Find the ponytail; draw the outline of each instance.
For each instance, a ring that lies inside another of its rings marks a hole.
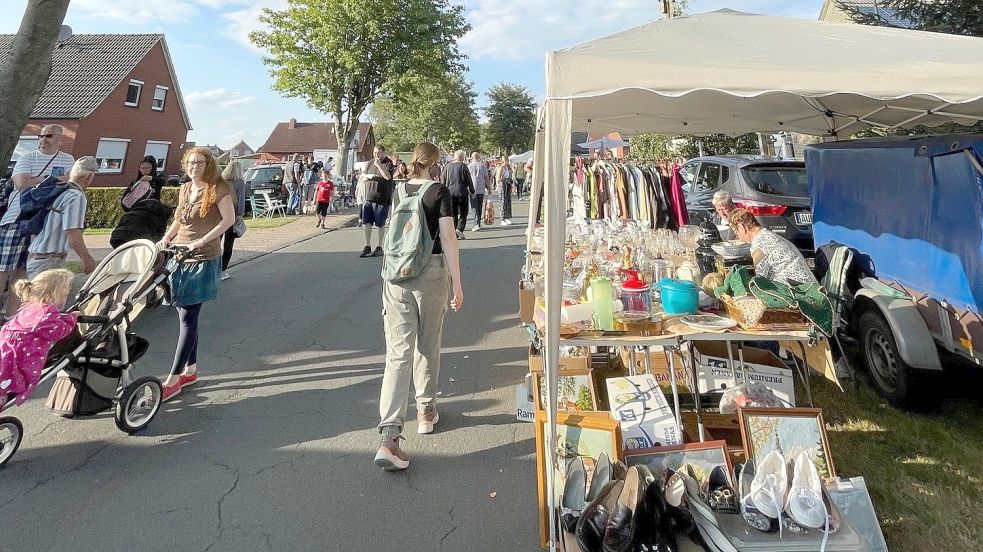
[[[25,279],[22,279],[13,284],[13,290],[16,296],[23,302],[28,302],[31,297],[31,293],[32,285],[30,281]]]

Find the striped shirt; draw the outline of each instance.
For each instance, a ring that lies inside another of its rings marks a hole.
[[[47,253],[67,253],[69,249],[69,244],[66,230],[83,229],[87,204],[87,199],[84,192],[74,187],[70,187],[55,200],[45,222],[43,231],[32,239],[29,249],[30,253],[42,254]]]
[[[39,150],[35,150],[20,157],[17,161],[11,175],[28,174],[33,177],[39,176],[43,179],[51,175],[54,169],[58,168],[63,175],[68,175],[75,161],[71,155],[60,151],[53,155],[46,155]],[[11,195],[8,202],[8,209],[0,221],[0,227],[15,222],[21,211],[19,198],[20,190],[15,190]]]

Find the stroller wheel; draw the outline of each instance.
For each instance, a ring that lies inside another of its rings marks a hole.
[[[146,427],[152,420],[159,410],[162,400],[162,387],[160,381],[153,377],[143,377],[136,380],[124,389],[116,405],[115,416],[116,426],[125,433],[132,434]]]
[[[17,418],[9,417],[0,417],[0,469],[2,469],[18,449],[23,438],[23,425]]]

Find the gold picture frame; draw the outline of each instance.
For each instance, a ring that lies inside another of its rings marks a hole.
[[[738,415],[746,459],[757,462],[771,450],[780,450],[788,461],[803,451],[808,452],[821,476],[825,478],[837,477],[828,442],[823,416],[821,408],[739,408]]]

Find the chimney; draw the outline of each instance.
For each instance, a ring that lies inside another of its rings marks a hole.
[[[296,119],[292,117],[293,118],[290,118],[288,125],[288,129],[295,129],[296,127]]]

